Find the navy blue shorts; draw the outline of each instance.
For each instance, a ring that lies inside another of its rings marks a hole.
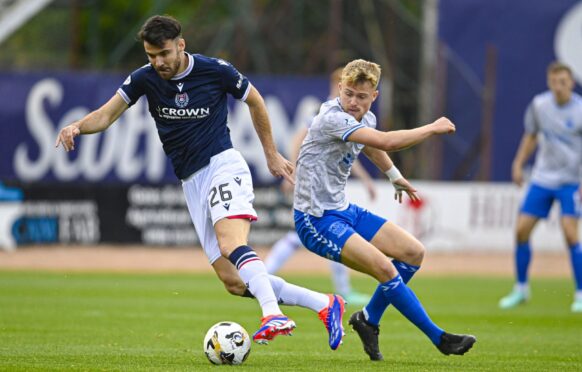
[[[385,219],[373,214],[367,210],[351,203],[346,210],[340,211],[335,210],[325,211],[322,217],[316,217],[297,210],[294,211],[294,217],[296,230],[304,246],[309,250],[323,257],[339,262],[341,262],[341,251],[345,243],[355,232],[362,236],[365,240],[370,241],[386,221]]]
[[[548,215],[554,200],[559,200],[561,208],[561,212],[563,216],[580,217],[580,205],[578,190],[580,185],[574,184],[564,185],[556,189],[546,188],[535,184],[531,184],[527,192],[527,194],[520,210],[521,213],[528,214],[540,218],[546,218]]]

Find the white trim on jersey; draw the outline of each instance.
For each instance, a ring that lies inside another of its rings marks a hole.
[[[126,103],[126,104],[130,105],[131,101],[130,99],[124,91],[120,88],[118,88],[117,92]]]
[[[252,86],[253,85],[249,82],[246,90],[244,94],[240,99],[241,101],[245,102],[248,97],[249,94]]]
[[[346,131],[342,136],[342,140],[345,142],[347,141],[347,137],[352,134],[352,133],[358,129],[360,129],[366,127],[365,125],[360,125],[353,127]]]

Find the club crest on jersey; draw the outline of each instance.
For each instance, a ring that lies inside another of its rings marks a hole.
[[[187,94],[188,93],[177,93],[175,97],[175,101],[176,105],[180,108],[183,108],[187,106],[189,102],[189,98]]]

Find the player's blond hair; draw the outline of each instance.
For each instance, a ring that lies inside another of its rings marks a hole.
[[[357,85],[362,83],[369,82],[375,90],[377,88],[381,74],[381,69],[378,64],[361,59],[356,60],[352,61],[345,66],[342,72],[341,79],[342,82],[348,85]]]
[[[553,62],[548,65],[547,70],[547,75],[548,75],[561,72],[567,72],[572,78],[572,72],[569,66],[563,63],[556,61]]]

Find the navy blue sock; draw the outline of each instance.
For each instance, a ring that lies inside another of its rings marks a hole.
[[[430,318],[412,290],[404,284],[400,275],[398,275],[394,278],[386,283],[381,284],[381,288],[385,297],[392,303],[395,308],[429,337],[433,344],[439,345],[441,337],[444,331],[433,322]]]
[[[569,247],[570,249],[570,255],[573,272],[575,280],[576,288],[577,292],[582,290],[582,250],[578,241],[577,243],[573,244]]]
[[[390,304],[389,300],[384,295],[380,285],[379,285],[364,309],[364,313],[368,322],[373,325],[378,326],[383,313]],[[408,283],[412,277],[420,267],[420,266],[411,265],[394,259],[392,262],[401,276],[404,283]]]
[[[519,243],[518,244],[515,251],[515,258],[516,268],[517,282],[520,284],[526,284],[528,281],[528,271],[531,258],[531,249],[528,240],[527,242]]]

